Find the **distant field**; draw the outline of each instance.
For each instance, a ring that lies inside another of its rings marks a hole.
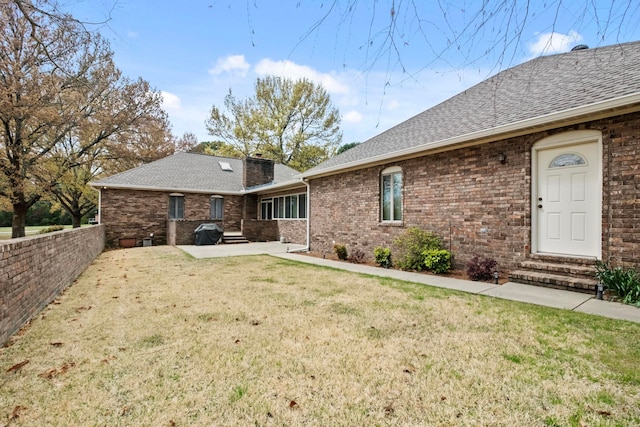
[[[43,228],[47,228],[49,226],[26,226],[26,235],[28,236],[38,234]],[[11,238],[11,233],[12,231],[11,227],[0,227],[0,240],[7,240]],[[71,225],[65,225],[65,228],[71,228]]]

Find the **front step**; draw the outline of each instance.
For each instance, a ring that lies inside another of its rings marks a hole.
[[[225,232],[223,235],[223,243],[228,244],[238,244],[251,243],[239,232]]]
[[[597,287],[598,282],[595,276],[595,260],[579,258],[566,258],[549,256],[531,255],[529,260],[521,262],[518,269],[510,272],[510,280],[516,282],[540,286],[571,290],[588,293],[594,293]]]

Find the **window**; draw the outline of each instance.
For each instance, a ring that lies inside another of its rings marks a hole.
[[[169,199],[169,219],[184,219],[184,196],[181,194],[175,194],[171,193]]]
[[[557,168],[562,167],[575,166],[586,165],[585,159],[581,156],[577,154],[573,153],[565,153],[567,154],[562,154],[553,159],[550,164],[548,168]]]
[[[269,198],[270,199],[262,199],[261,204],[261,219],[266,220],[270,220],[272,219],[273,207],[273,199]]]
[[[217,196],[212,196],[210,204],[210,219],[215,220],[223,220],[224,204],[224,198]]]
[[[402,221],[402,170],[398,167],[384,169],[381,175],[381,218],[383,222],[395,222]]]
[[[293,195],[277,197],[261,200],[261,219],[306,219],[306,193]]]

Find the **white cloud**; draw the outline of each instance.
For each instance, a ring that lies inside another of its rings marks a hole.
[[[568,52],[573,47],[582,41],[583,37],[577,32],[572,30],[567,34],[553,32],[536,34],[537,40],[528,44],[528,48],[531,58],[536,57],[541,55],[545,55]]]
[[[280,61],[274,61],[270,59],[263,59],[255,66],[255,72],[259,75],[273,75],[295,79],[303,78],[307,78],[315,83],[320,84],[329,92],[335,94],[345,94],[349,92],[349,88],[346,84],[342,83],[336,75],[328,74],[317,71],[308,66],[300,65],[288,60]]]
[[[218,75],[224,73],[236,73],[245,76],[250,68],[250,64],[246,61],[244,55],[230,55],[225,57],[218,59],[215,66],[209,70],[209,74]]]
[[[362,114],[356,111],[350,111],[345,114],[343,114],[342,118],[343,122],[350,123],[357,123],[361,122],[363,118]]]
[[[163,98],[163,102],[162,104],[164,109],[168,111],[177,111],[181,109],[181,102],[180,98],[176,95],[169,92],[162,91],[161,93]]]
[[[387,110],[392,111],[397,109],[400,107],[400,103],[396,100],[395,99],[388,102],[387,106]]]

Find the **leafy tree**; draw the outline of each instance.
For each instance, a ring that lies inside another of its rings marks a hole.
[[[53,196],[74,218],[74,224],[79,226],[81,217],[94,205],[85,184],[100,171],[106,172],[126,164],[158,158],[175,149],[166,114],[161,108],[161,96],[143,80],[131,81],[124,79],[114,64],[108,44],[98,35],[87,31],[78,21],[57,11],[55,3],[40,2],[36,4],[17,1],[0,2],[0,182],[0,195],[8,200],[13,209],[12,237],[25,236],[25,219],[28,208],[45,196]],[[41,8],[47,5],[52,6],[51,13]]]
[[[181,152],[192,152],[199,144],[197,138],[195,134],[190,132],[185,132],[176,142],[176,151]]]
[[[299,170],[304,170],[316,165],[333,155],[341,140],[342,135],[339,129],[340,117],[337,109],[331,103],[329,95],[323,87],[305,79],[292,80],[286,78],[269,76],[262,79],[258,78],[255,85],[255,95],[249,99],[237,100],[230,90],[224,101],[227,114],[213,106],[207,124],[207,129],[211,135],[222,139],[226,144],[216,149],[219,154],[233,156],[246,156],[258,152],[271,159]]]
[[[341,154],[346,151],[359,145],[361,144],[358,142],[351,142],[353,143],[349,143],[341,145],[338,149],[336,153],[337,154]]]
[[[12,238],[25,236],[25,219],[28,208],[40,199],[53,183],[44,179],[50,175],[44,166],[53,148],[75,125],[77,118],[91,114],[91,106],[78,97],[78,88],[91,82],[92,74],[101,63],[110,61],[111,53],[99,37],[92,37],[79,29],[71,23],[62,24],[46,15],[33,13],[27,18],[21,14],[14,2],[0,2],[0,150],[0,194],[9,200],[13,209]]]

